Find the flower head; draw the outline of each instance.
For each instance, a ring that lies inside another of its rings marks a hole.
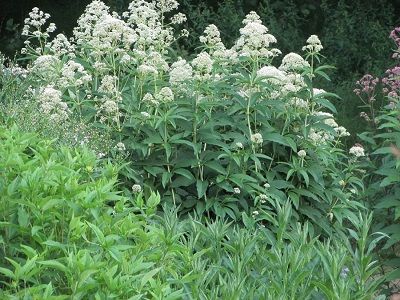
[[[301,150],[297,152],[298,156],[301,158],[307,157],[306,156],[307,154],[305,150]]]
[[[256,134],[252,134],[251,137],[251,141],[256,144],[262,144],[263,142],[263,138],[261,134],[259,133],[254,133]]]
[[[142,187],[138,184],[134,184],[132,187],[132,192],[135,193],[140,193],[142,191]]]
[[[309,51],[315,53],[316,53],[320,52],[323,48],[322,44],[317,35],[311,35],[307,40],[307,45],[302,48],[303,51]]]
[[[280,69],[286,71],[293,71],[301,69],[309,66],[309,63],[302,58],[299,54],[293,53],[288,53],[290,54],[285,55],[279,68]]]
[[[358,144],[354,145],[354,146],[350,148],[349,153],[350,154],[354,155],[356,157],[361,157],[365,156],[364,149],[360,144]]]

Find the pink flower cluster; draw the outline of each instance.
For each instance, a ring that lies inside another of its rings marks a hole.
[[[354,93],[359,96],[363,93],[367,95],[370,102],[374,100],[373,94],[374,96],[375,88],[379,81],[379,78],[375,78],[371,75],[369,74],[365,74],[361,79],[356,82],[358,88],[354,89]]]
[[[382,93],[390,98],[396,98],[400,96],[400,65],[398,65],[388,69],[381,80],[382,85]],[[379,78],[375,78],[369,74],[365,74],[361,79],[356,82],[357,88],[353,90],[355,94],[359,96],[367,96],[369,102],[375,101],[375,93],[376,85],[380,82]],[[397,48],[394,53],[392,57],[396,59],[400,59],[400,27],[397,27],[393,30],[392,30],[389,37],[396,43]]]
[[[400,47],[400,27],[397,27],[393,30],[392,30],[389,36],[396,44],[399,49]],[[393,58],[399,58],[400,56],[399,52],[397,51],[393,54]]]
[[[383,93],[388,96],[392,98],[398,96],[398,91],[400,91],[400,66],[396,66],[390,69],[389,69],[385,72],[385,76],[382,80],[382,82],[384,86],[382,90]]]

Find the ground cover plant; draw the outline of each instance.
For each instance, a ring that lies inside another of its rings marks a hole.
[[[25,22],[23,34],[27,37],[20,62],[25,68],[3,58],[1,73],[1,165],[1,205],[2,259],[0,263],[0,280],[4,297],[96,299],[244,299],[369,299],[377,295],[380,281],[373,251],[379,242],[387,241],[388,235],[379,232],[372,234],[370,205],[362,197],[371,187],[365,187],[366,167],[370,162],[362,146],[357,144],[347,150],[340,141],[350,133],[335,121],[334,94],[318,88],[318,79],[330,80],[327,72],[333,67],[321,64],[323,45],[315,34],[305,41],[301,54],[290,53],[280,58],[282,52],[273,46],[277,41],[254,11],[245,16],[233,47],[224,46],[216,25],[208,25],[199,39],[198,51],[183,60],[175,44],[190,33],[181,27],[187,16],[176,11],[179,2],[134,0],[120,16],[100,1],[93,1],[78,20],[71,38],[55,33],[56,25],[49,22],[49,15],[34,7]]]
[[[0,282],[2,299],[220,299],[305,299],[325,296],[330,299],[369,299],[379,282],[369,279],[377,267],[372,260],[371,252],[377,240],[369,244],[369,230],[371,215],[355,219],[351,241],[344,235],[321,242],[312,234],[307,223],[293,225],[290,202],[277,207],[273,224],[278,231],[271,235],[250,216],[245,215],[246,227],[234,225],[220,219],[205,221],[199,218],[178,219],[176,210],[165,208],[163,212],[156,212],[161,197],[154,193],[144,200],[142,193],[125,194],[117,190],[118,167],[105,161],[99,162],[93,152],[86,149],[60,149],[50,142],[31,134],[22,133],[16,126],[9,129],[2,127],[0,131],[1,149],[1,195],[0,226],[1,237]]]

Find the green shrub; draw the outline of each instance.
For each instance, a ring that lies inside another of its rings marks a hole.
[[[174,299],[313,299],[317,298],[338,299],[369,299],[376,291],[379,281],[371,279],[377,268],[370,254],[379,238],[373,241],[368,234],[371,217],[357,217],[349,230],[351,237],[335,235],[333,239],[320,242],[307,225],[296,225],[290,220],[293,216],[289,202],[282,206],[277,203],[276,214],[271,220],[273,225],[267,228],[258,225],[255,219],[243,213],[244,228],[220,220],[205,222],[198,218],[179,220],[175,209],[165,209],[163,214],[154,214],[161,198],[155,194],[144,200],[141,193],[132,195],[126,191],[124,195],[116,190],[116,167],[106,163],[99,163],[92,152],[82,149],[72,150],[65,148],[60,151],[49,142],[21,132],[15,127],[8,129],[1,127],[0,169],[1,175],[0,222],[0,298],[5,299]]]
[[[358,135],[369,146],[371,160],[366,166],[369,172],[367,188],[364,197],[368,199],[369,206],[374,209],[376,218],[375,229],[388,234],[391,238],[382,244],[379,252],[385,269],[394,270],[388,276],[388,280],[400,278],[400,259],[398,251],[400,244],[400,203],[398,199],[400,194],[400,186],[399,157],[400,137],[399,83],[398,72],[399,68],[398,63],[387,70],[382,78],[374,77],[368,74],[363,76],[357,83],[356,95],[359,95],[364,105],[365,110],[362,114],[365,123],[367,123],[370,130]],[[400,28],[395,28],[390,36],[400,48],[398,37]],[[381,105],[376,103],[376,98],[384,98],[385,102]],[[393,54],[393,58],[398,59],[400,53],[398,48]]]
[[[221,42],[218,29],[212,25],[207,27],[201,39],[201,52],[191,60],[173,58],[172,43],[186,34],[175,30],[184,19],[181,14],[173,15],[174,1],[162,8],[150,2],[133,1],[121,19],[111,16],[108,9],[102,2],[94,1],[80,18],[74,32],[74,40],[68,40],[62,34],[51,40],[48,32],[54,31],[54,25],[39,25],[28,18],[23,32],[29,39],[25,50],[30,75],[26,79],[32,87],[25,96],[37,106],[39,111],[55,124],[63,124],[74,117],[100,128],[113,138],[118,152],[130,161],[120,173],[128,187],[137,184],[143,187],[147,196],[154,189],[161,193],[163,201],[180,205],[182,212],[196,211],[211,217],[227,217],[238,220],[242,211],[267,213],[274,209],[270,204],[277,199],[283,204],[288,196],[293,204],[299,221],[311,220],[318,232],[332,233],[332,228],[346,220],[354,218],[361,203],[354,201],[354,194],[363,189],[361,177],[353,160],[346,160],[339,140],[349,133],[336,123],[332,114],[336,111],[330,101],[335,95],[315,88],[314,83],[317,77],[328,78],[325,71],[331,67],[319,64],[321,47],[318,37],[312,35],[303,49],[305,58],[292,52],[284,57],[279,68],[272,66],[281,50],[272,47],[276,40],[253,11],[242,22],[241,35],[230,49]],[[37,9],[31,12],[46,24],[48,18]],[[139,11],[144,11],[150,18],[143,20]],[[150,34],[154,35],[152,39],[146,38]]]
[[[209,24],[200,38],[199,53],[182,60],[173,44],[187,36],[186,30],[178,31],[186,16],[173,13],[178,4],[174,0],[155,2],[135,0],[121,16],[113,15],[102,1],[93,1],[79,19],[71,40],[61,34],[51,38],[55,24],[47,24],[49,16],[34,7],[22,32],[28,38],[22,53],[27,69],[11,64],[2,65],[0,77],[1,129],[0,167],[1,227],[0,283],[3,297],[101,299],[217,299],[369,299],[376,294],[380,282],[372,252],[385,235],[374,238],[369,232],[372,217],[361,198],[364,192],[365,167],[369,162],[361,145],[354,145],[347,154],[341,140],[349,133],[335,121],[336,108],[331,101],[336,95],[317,88],[321,79],[329,79],[326,71],[333,68],[322,64],[322,44],[317,36],[311,35],[302,48],[304,56],[289,52],[279,63],[276,59],[282,52],[272,45],[277,42],[254,12],[247,14],[241,24],[235,22],[240,34],[228,48],[222,41],[217,27]],[[228,19],[235,4],[230,2],[219,8]],[[37,130],[39,136],[22,133]],[[162,200],[163,210],[156,210]]]

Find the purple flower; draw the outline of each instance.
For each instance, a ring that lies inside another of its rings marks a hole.
[[[345,278],[349,275],[348,274],[350,271],[348,267],[345,267],[341,270],[340,277],[344,279]]]

